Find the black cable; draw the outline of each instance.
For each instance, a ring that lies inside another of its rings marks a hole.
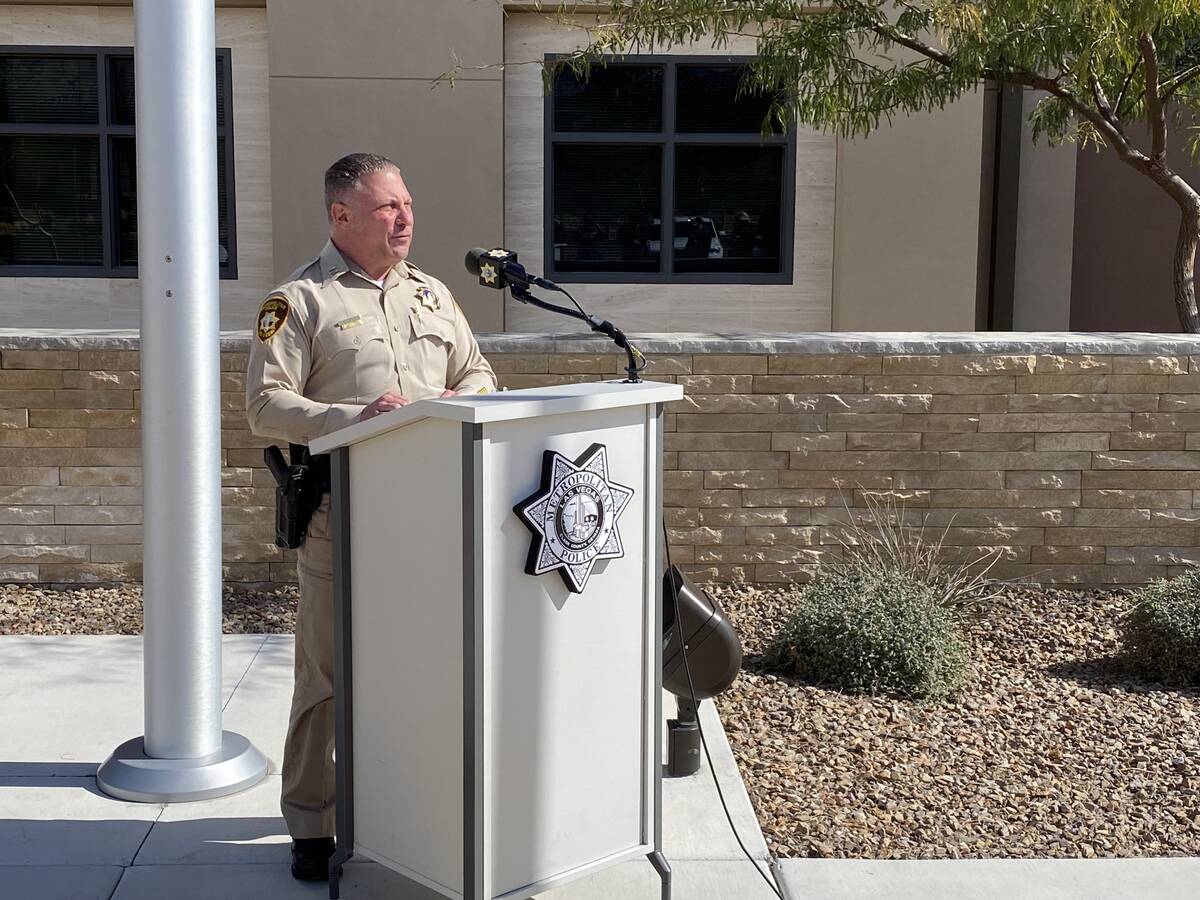
[[[543,286],[562,293],[569,298],[584,319],[590,323],[596,322],[582,307],[569,291],[559,285],[549,282],[543,282]],[[644,354],[631,343],[626,340],[626,344],[630,352],[641,362],[640,366],[635,367],[634,372],[639,374],[645,370],[648,365],[648,361]]]
[[[701,721],[700,712],[689,663],[683,631],[683,622],[680,611],[678,589],[671,571],[673,567],[670,554],[670,544],[665,520],[662,526],[668,572],[667,580],[670,584],[675,616],[675,628],[679,629],[678,636],[691,701],[696,713],[696,722],[707,761],[724,812],[730,828],[742,852],[775,896],[781,900],[785,900],[784,895],[772,879],[761,868],[746,847],[734,823],[720,784],[704,733]]]
[[[546,284],[552,284],[553,288],[552,289],[562,293],[568,297],[577,309],[584,317],[586,319],[590,320],[590,316],[582,307],[569,291],[559,285],[547,281]]]

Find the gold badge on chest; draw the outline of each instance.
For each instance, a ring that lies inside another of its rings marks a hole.
[[[434,291],[427,286],[421,285],[416,290],[416,298],[420,306],[432,311],[440,310],[440,300]]]

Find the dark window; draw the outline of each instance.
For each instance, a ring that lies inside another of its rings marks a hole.
[[[726,58],[644,57],[633,63],[614,63],[593,70],[585,81],[566,69],[558,72],[546,108],[546,258],[550,277],[565,281],[789,283],[791,278],[791,240],[794,211],[795,136],[775,126],[767,136],[762,135],[774,98],[741,89],[744,61]]]
[[[137,235],[134,62],[130,48],[71,49],[22,47],[0,49],[0,275],[23,276],[137,277]],[[231,51],[222,48],[216,53],[218,222],[220,277],[236,278],[231,97],[230,92]]]
[[[554,147],[555,180],[553,233],[554,269],[564,272],[659,272],[660,266],[659,226],[662,208],[661,165],[662,149],[656,146],[590,145],[565,144]],[[606,198],[603,204],[595,203],[597,197]]]
[[[67,264],[100,266],[104,264],[99,147],[94,138],[71,135],[0,135],[0,253],[0,261],[52,266]]]
[[[740,133],[759,134],[769,114],[772,98],[763,94],[739,93],[739,84],[743,70],[739,66],[679,65],[677,69],[677,106],[676,131],[687,133]]]
[[[94,56],[65,56],[25,57],[0,56],[0,122],[9,123],[59,124],[64,123],[93,124],[97,122],[99,107],[99,83]]]
[[[662,112],[663,70],[662,66],[614,65],[592,71],[586,81],[581,81],[569,72],[562,72],[556,80],[553,97],[556,130],[567,132],[660,132],[662,128]]]
[[[784,177],[784,147],[681,145],[676,150],[675,185],[675,270],[679,272],[772,273],[782,272],[780,220]]]

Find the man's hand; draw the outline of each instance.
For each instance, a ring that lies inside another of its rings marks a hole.
[[[457,396],[458,392],[454,390],[446,389],[441,393],[440,398],[445,398]]]
[[[359,415],[359,421],[364,421],[373,417],[402,407],[411,403],[408,399],[398,394],[389,392],[382,395],[366,407]]]

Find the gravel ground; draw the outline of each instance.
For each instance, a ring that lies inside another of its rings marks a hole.
[[[876,697],[852,697],[765,673],[757,657],[787,614],[790,592],[742,587],[713,590],[743,639],[747,660],[739,680],[717,703],[772,853],[782,857],[941,858],[994,857],[1102,857],[1200,855],[1200,693],[1146,682],[1127,672],[1118,655],[1117,622],[1129,599],[1121,593],[1014,588],[988,606],[968,628],[974,656],[971,683],[958,699],[924,705]]]
[[[792,595],[786,589],[713,588],[744,643],[746,668],[732,689],[718,699],[721,715],[772,853],[782,857],[948,858],[1200,855],[1200,693],[1145,682],[1127,672],[1118,657],[1117,618],[1128,602],[1125,594],[1015,588],[990,605],[969,628],[974,660],[970,687],[956,700],[922,705],[883,698],[853,697],[766,674],[757,657],[786,615]],[[0,585],[0,634],[140,634],[141,585],[62,590],[23,585]],[[283,585],[275,592],[224,592],[224,632],[291,633],[298,590]]]
[[[0,583],[0,635],[142,634],[142,588],[140,584],[58,590],[39,586]],[[293,633],[298,590],[294,585],[285,585],[273,592],[239,592],[227,587],[223,591],[223,633]]]

